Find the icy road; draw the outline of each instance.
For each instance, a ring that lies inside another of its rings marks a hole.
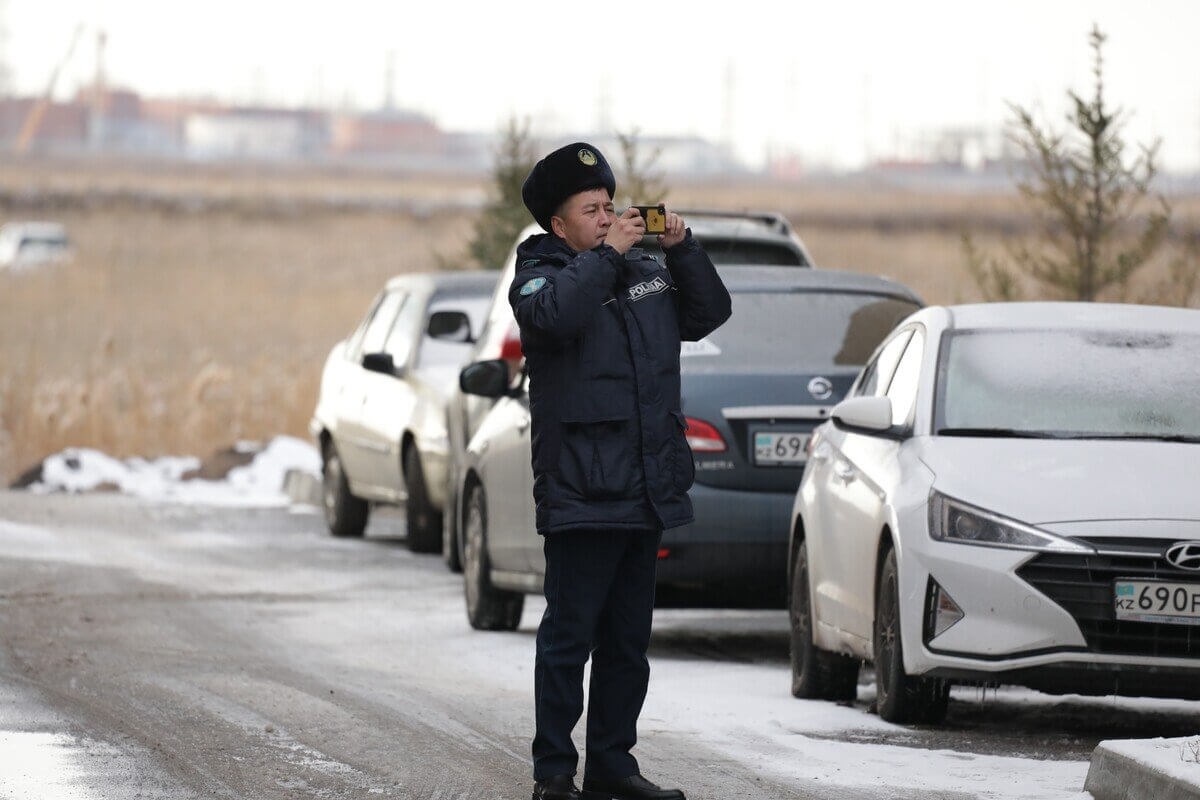
[[[471,632],[462,609],[461,581],[433,557],[411,555],[403,545],[401,516],[380,514],[363,542],[334,540],[311,510],[206,508],[152,503],[118,495],[46,496],[0,491],[0,797],[7,798],[481,798],[528,798],[533,638],[542,603],[530,599],[518,633]],[[874,691],[866,671],[854,706],[793,700],[790,695],[784,612],[661,611],[656,614],[650,695],[642,718],[637,753],[648,776],[686,788],[689,798],[1079,798],[1091,750],[1100,739],[1194,734],[1200,703],[1051,697],[1020,690],[956,689],[947,724],[937,729],[902,728],[884,723],[868,711]]]

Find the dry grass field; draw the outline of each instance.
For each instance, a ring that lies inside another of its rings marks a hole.
[[[487,188],[479,179],[405,176],[367,172],[0,161],[0,222],[51,218],[67,225],[75,252],[69,263],[18,274],[0,272],[0,478],[7,482],[45,455],[69,446],[93,446],[117,456],[209,453],[238,439],[262,439],[281,432],[304,437],[327,349],[351,329],[388,276],[461,261],[474,213]],[[847,184],[761,184],[757,183],[677,185],[669,199],[676,205],[780,210],[789,216],[821,266],[887,275],[913,286],[928,302],[954,302],[979,298],[963,266],[959,235],[973,229],[981,246],[994,249],[1024,224],[1012,195],[917,192]],[[1200,216],[1196,198],[1179,198],[1176,217],[1194,223]]]

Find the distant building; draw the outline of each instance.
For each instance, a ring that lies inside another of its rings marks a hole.
[[[310,158],[323,155],[328,142],[328,121],[323,114],[304,111],[283,111],[264,109],[231,109],[227,110],[189,113],[183,121],[183,150],[186,157],[207,160],[211,159],[290,160]]]
[[[78,102],[52,103],[46,105],[34,138],[31,142],[30,151],[48,153],[74,152],[82,149],[87,140],[89,110],[87,106]],[[26,123],[34,113],[39,101],[35,98],[9,98],[0,100],[0,147],[9,150],[14,146]]]
[[[446,150],[445,136],[431,119],[417,113],[397,111],[385,111],[358,115],[341,114],[334,116],[331,122],[330,151],[334,154],[365,155],[377,155],[397,152],[441,154]]]

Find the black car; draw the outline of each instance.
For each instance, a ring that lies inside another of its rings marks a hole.
[[[898,322],[921,307],[921,300],[908,288],[886,279],[843,272],[775,267],[718,267],[732,298],[733,317],[708,338],[682,344],[682,410],[688,424],[687,439],[694,457],[695,483],[690,493],[695,510],[694,523],[665,531],[659,555],[657,603],[663,606],[782,607],[786,600],[787,545],[792,503],[806,463],[808,437],[845,393],[874,349]],[[480,627],[515,627],[519,618],[520,592],[540,592],[544,573],[541,538],[534,531],[527,396],[506,386],[507,367],[495,360],[490,369],[477,363],[464,371],[464,388],[499,397],[467,449],[463,471],[465,572],[469,618]],[[502,613],[487,613],[489,602]]]

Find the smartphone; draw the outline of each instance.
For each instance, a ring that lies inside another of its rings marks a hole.
[[[666,213],[664,204],[659,204],[655,205],[633,205],[645,222],[645,232],[648,234],[665,234]]]

